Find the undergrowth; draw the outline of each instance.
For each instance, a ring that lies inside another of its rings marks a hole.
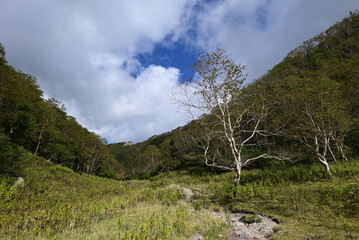
[[[105,239],[186,239],[200,231],[208,239],[217,239],[219,234],[224,232],[227,225],[224,221],[220,222],[211,219],[209,210],[197,211],[195,215],[193,209],[188,206],[183,205],[181,200],[184,195],[183,189],[177,184],[144,180],[119,181],[102,178],[84,174],[80,175],[67,168],[56,165],[39,158],[34,158],[34,162],[23,170],[25,182],[24,186],[18,187],[12,186],[16,178],[3,176],[0,185],[0,239],[91,239],[89,235],[96,225],[100,225],[107,221],[112,227],[109,231],[92,232],[92,239],[99,239],[99,233]],[[111,224],[115,221],[116,225]]]
[[[359,161],[332,163],[333,176],[329,176],[321,166],[317,165],[278,166],[265,168],[260,170],[243,171],[240,186],[234,187],[231,183],[233,174],[183,177],[182,182],[202,193],[196,196],[197,203],[205,207],[217,208],[219,205],[233,212],[243,210],[263,213],[281,219],[283,232],[274,234],[274,239],[304,239],[309,236],[320,239],[359,239],[359,231],[357,224],[359,217]]]
[[[24,187],[16,187],[12,185],[16,178],[3,175],[0,179],[0,238],[5,239],[41,238],[68,239],[187,239],[197,233],[202,234],[205,239],[225,239],[228,226],[225,221],[211,218],[211,212],[223,209],[234,212],[243,210],[270,215],[281,220],[280,231],[274,234],[273,239],[304,239],[309,236],[314,239],[359,239],[359,231],[357,224],[359,217],[359,161],[339,162],[331,165],[333,176],[327,175],[320,165],[278,165],[243,171],[240,187],[233,187],[232,183],[233,173],[215,174],[190,174],[185,171],[159,175],[146,180],[117,181],[86,175],[80,175],[68,169],[36,157],[33,163],[23,170],[25,182]],[[186,205],[181,200],[184,195],[182,187],[192,188],[195,194]]]

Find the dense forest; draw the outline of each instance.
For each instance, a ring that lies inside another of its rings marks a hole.
[[[330,175],[330,163],[337,161],[348,161],[359,154],[358,140],[359,136],[358,128],[359,106],[359,12],[351,12],[349,16],[328,29],[307,41],[289,53],[285,58],[266,74],[249,84],[243,84],[236,90],[242,96],[231,99],[231,107],[236,110],[232,111],[234,115],[240,111],[239,101],[248,106],[255,102],[266,104],[266,115],[261,124],[267,130],[275,134],[271,136],[259,136],[252,140],[252,144],[256,143],[256,147],[250,147],[243,151],[244,158],[248,159],[257,152],[269,151],[278,156],[285,156],[293,162],[303,162],[308,163],[319,162],[325,167]],[[208,130],[208,119],[215,115],[214,110],[185,126],[164,134],[152,137],[144,142],[133,145],[129,145],[122,143],[108,145],[110,151],[120,163],[124,165],[127,176],[139,176],[143,178],[163,172],[190,167],[199,171],[212,171],[207,168],[202,168],[205,164],[205,158],[197,140]],[[215,149],[228,153],[229,142],[217,143]],[[251,166],[261,166],[268,164],[261,158]],[[222,162],[230,165],[231,161],[225,153],[222,157]],[[198,74],[198,64],[198,60],[193,67]],[[218,51],[206,57],[218,55]]]
[[[51,162],[65,166],[72,169],[77,172],[81,172],[109,177],[119,176],[121,169],[120,165],[107,150],[104,144],[106,143],[104,139],[83,127],[72,117],[67,115],[64,105],[56,99],[44,99],[36,78],[20,71],[7,64],[4,47],[0,43],[0,150],[1,166],[0,170],[2,174],[19,175],[18,171],[26,164],[26,153],[29,152],[37,156],[42,157]]]

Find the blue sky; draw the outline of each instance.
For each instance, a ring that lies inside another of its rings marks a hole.
[[[136,57],[140,62],[143,67],[147,67],[151,65],[157,65],[162,66],[167,68],[174,67],[180,70],[179,82],[184,82],[194,76],[194,72],[191,68],[192,64],[196,59],[198,50],[185,45],[187,44],[182,40],[179,40],[166,45],[166,41],[155,44],[153,51],[148,53],[142,53],[137,55]]]
[[[359,9],[359,0],[210,0],[109,0],[105,1],[91,0],[62,0],[58,1],[38,0],[2,0],[0,11],[0,42],[5,46],[9,63],[18,69],[36,76],[46,97],[54,97],[65,104],[68,114],[74,116],[82,125],[104,137],[110,142],[127,141],[141,142],[153,135],[169,131],[187,123],[190,119],[175,105],[170,102],[170,92],[178,90],[183,82],[193,75],[190,68],[198,52],[209,52],[218,47],[225,48],[234,60],[246,66],[249,82],[265,73],[284,58],[288,52],[335,23],[353,11]]]

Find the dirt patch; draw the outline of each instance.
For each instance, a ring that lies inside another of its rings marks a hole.
[[[244,239],[249,240],[264,240],[271,239],[272,234],[274,233],[274,228],[281,222],[277,219],[263,214],[244,211],[240,211],[235,213],[226,214],[225,212],[221,211],[216,212],[212,211],[212,217],[216,219],[221,219],[228,222],[231,227],[228,231],[228,240],[240,240]],[[182,200],[187,203],[187,201],[194,195],[194,191],[188,188],[182,187],[185,193],[185,195]],[[201,234],[197,233],[190,238],[196,240],[204,239]]]
[[[224,219],[229,223],[231,227],[228,231],[228,239],[231,240],[243,239],[254,240],[265,240],[270,239],[274,231],[273,229],[279,224],[278,220],[269,216],[261,214],[242,212],[227,214],[223,212],[213,212],[213,217],[217,218]]]

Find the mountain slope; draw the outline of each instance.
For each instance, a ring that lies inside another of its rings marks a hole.
[[[45,158],[52,162],[57,163],[70,168],[77,172],[85,172],[91,174],[96,174],[109,177],[115,177],[116,173],[121,173],[121,166],[108,152],[101,137],[89,131],[77,123],[76,119],[66,114],[64,105],[55,99],[44,99],[41,91],[35,77],[15,69],[7,63],[5,56],[5,51],[0,43],[0,139],[2,147],[0,149],[0,155],[3,159],[2,165],[0,169],[0,173],[16,175],[16,167],[21,167],[21,162],[17,160],[17,151],[22,148],[34,154]]]

